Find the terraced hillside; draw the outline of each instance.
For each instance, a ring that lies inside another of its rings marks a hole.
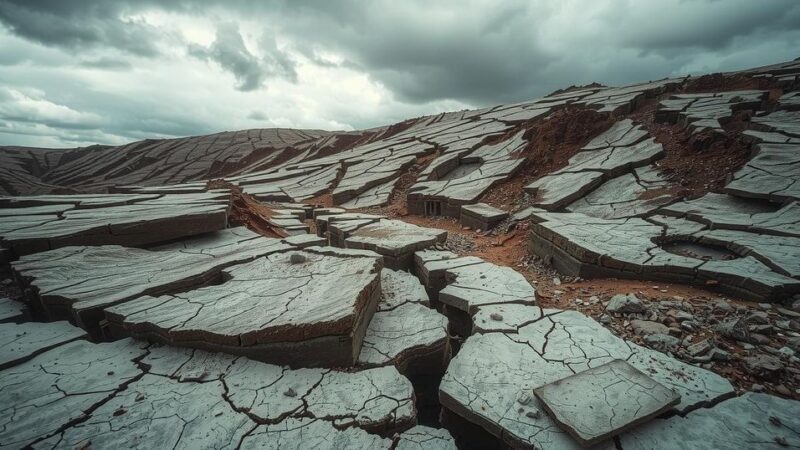
[[[0,448],[46,447],[337,448],[719,448],[800,446],[800,156],[800,62],[794,61],[739,72],[657,80],[624,87],[576,86],[532,101],[418,118],[379,128],[354,132],[266,129],[72,149],[0,148],[0,259],[4,272],[0,304],[0,396],[3,412]]]

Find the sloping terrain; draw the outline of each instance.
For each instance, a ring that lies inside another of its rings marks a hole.
[[[0,146],[0,260],[5,274],[0,293],[0,401],[3,411],[0,447],[102,448],[115,446],[217,448],[581,448],[719,448],[800,446],[800,167],[800,62],[794,61],[739,72],[658,80],[622,87],[576,86],[536,100],[412,119],[390,126],[355,132],[270,129],[62,150]]]

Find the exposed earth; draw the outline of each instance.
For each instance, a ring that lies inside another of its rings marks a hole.
[[[771,448],[800,446],[800,60],[737,72],[658,80],[624,87],[576,86],[537,100],[423,117],[360,132],[270,129],[72,149],[0,147],[0,422],[0,448],[543,448]]]

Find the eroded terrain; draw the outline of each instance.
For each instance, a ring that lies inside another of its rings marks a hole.
[[[733,73],[659,80],[623,87],[587,86],[567,89],[533,101],[424,117],[361,132],[271,129],[65,150],[0,147],[0,259],[4,272],[0,294],[0,409],[0,448],[545,448],[775,448],[800,446],[800,151],[800,63],[795,61]]]

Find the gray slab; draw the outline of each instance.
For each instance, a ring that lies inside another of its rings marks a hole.
[[[504,303],[520,303],[535,304],[535,290],[522,275],[510,268],[484,262],[480,264],[468,265],[445,270],[447,286],[439,292],[439,300],[443,303],[469,314],[474,313],[477,307],[482,305]]]
[[[657,382],[623,360],[614,360],[604,364],[540,387],[534,390],[535,395],[554,420],[583,446],[589,447],[648,421],[669,409],[680,402],[680,395]]]
[[[77,420],[85,418],[87,414],[115,395],[142,373],[133,360],[144,355],[146,351],[132,341],[125,340],[104,344],[93,344],[84,340],[76,340],[39,355],[28,361],[0,372],[0,425],[0,447],[21,448],[46,438]]]
[[[732,398],[706,409],[699,409],[684,416],[674,416],[667,419],[658,419],[620,436],[621,448],[628,450],[666,449],[751,448],[777,449],[800,446],[800,437],[797,432],[800,425],[800,402],[768,395],[748,392],[739,397]]]
[[[262,361],[303,367],[336,366],[350,366],[354,364],[360,351],[362,338],[379,301],[381,260],[361,255],[349,256],[320,254],[310,248],[285,254],[272,254],[254,261],[224,269],[225,282],[178,294],[158,297],[141,297],[106,309],[106,317],[113,326],[118,326],[133,336],[144,337],[172,344],[244,355]]]
[[[0,369],[4,369],[24,362],[41,353],[72,341],[86,337],[85,331],[66,322],[55,322],[47,323],[27,322],[19,324],[10,323],[0,324]]]
[[[0,323],[19,321],[25,317],[27,308],[24,304],[18,301],[7,298],[0,298]]]
[[[395,448],[397,450],[456,450],[457,448],[454,439],[447,430],[433,428],[421,425],[417,425],[401,434]]]

